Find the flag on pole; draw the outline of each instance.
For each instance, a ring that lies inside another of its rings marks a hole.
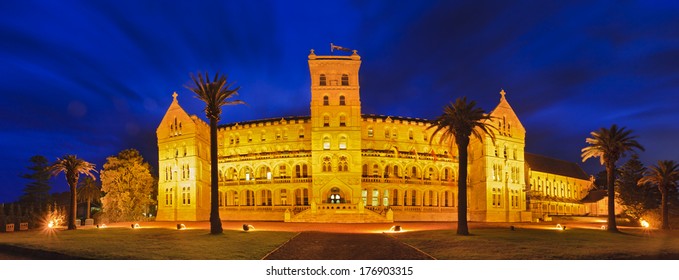
[[[333,50],[345,51],[349,52],[352,51],[348,48],[343,47],[341,46],[335,45],[332,43],[330,43],[331,47],[331,52],[335,51]]]

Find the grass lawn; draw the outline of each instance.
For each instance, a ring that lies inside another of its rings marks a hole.
[[[233,259],[258,260],[294,236],[297,233],[289,232],[255,231],[246,232],[225,230],[222,235],[210,235],[208,230],[175,230],[160,228],[143,228],[139,229],[123,228],[94,229],[81,229],[73,231],[59,230],[50,233],[37,231],[29,232],[19,232],[0,235],[0,244],[5,244],[32,249],[38,249],[91,259],[191,259],[195,260],[218,259]]]
[[[546,229],[534,229],[518,228],[514,231],[510,231],[508,227],[499,229],[471,229],[472,236],[457,236],[454,231],[448,230],[407,232],[394,236],[403,242],[414,246],[438,259],[488,259],[492,260],[499,259],[604,259],[679,259],[679,232],[675,231],[667,232],[635,230],[623,230],[623,234],[612,234],[602,230],[586,229],[569,229],[565,231]]]

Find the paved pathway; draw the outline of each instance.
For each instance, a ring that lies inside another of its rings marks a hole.
[[[421,260],[434,259],[422,252],[402,243],[386,234],[366,233],[347,233],[317,232],[313,231],[311,232],[302,232],[287,243],[265,257],[265,259],[272,260]]]

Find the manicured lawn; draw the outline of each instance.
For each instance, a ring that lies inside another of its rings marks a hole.
[[[398,239],[427,253],[438,259],[513,259],[527,260],[536,259],[668,259],[679,259],[679,231],[668,232],[636,230],[632,229],[623,230],[623,234],[612,234],[602,230],[586,229],[569,229],[565,231],[560,231],[549,229],[537,229],[517,228],[514,232],[505,227],[496,229],[472,229],[472,236],[457,236],[454,231],[447,230],[407,232],[395,235]]]
[[[208,230],[175,230],[163,228],[143,228],[139,229],[123,228],[112,228],[94,229],[81,229],[73,231],[59,230],[50,233],[37,231],[31,232],[19,232],[0,235],[0,244],[6,244],[26,248],[57,252],[69,255],[92,259],[191,259],[195,260],[216,259],[234,259],[256,260],[261,258],[294,236],[295,232],[254,231],[246,232],[225,230],[223,235],[210,235]]]

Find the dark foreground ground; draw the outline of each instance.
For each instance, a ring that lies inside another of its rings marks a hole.
[[[285,244],[264,258],[270,260],[430,260],[434,258],[385,234],[345,233],[311,232],[302,232]]]

